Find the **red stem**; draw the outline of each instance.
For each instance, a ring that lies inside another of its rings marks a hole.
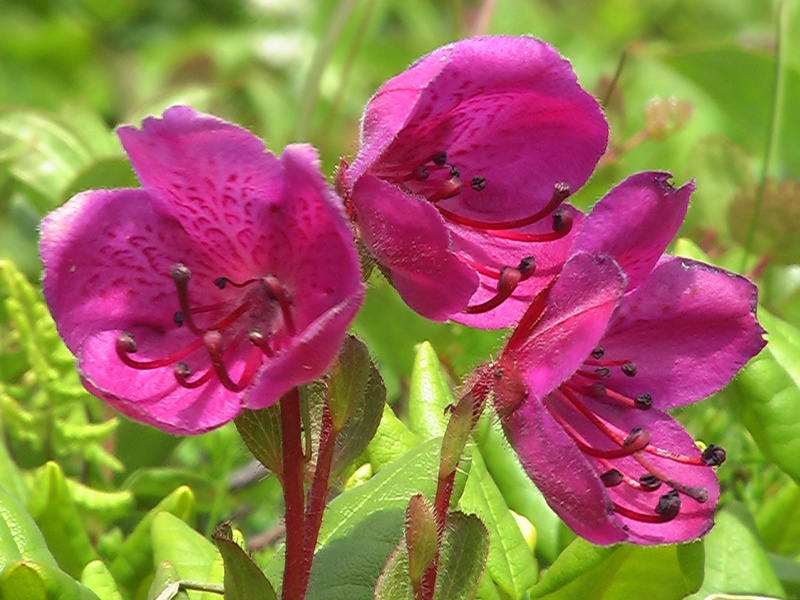
[[[285,504],[286,546],[284,576],[282,590],[282,600],[298,600],[303,598],[303,571],[304,561],[303,556],[304,534],[304,500],[303,467],[305,458],[303,454],[299,391],[296,387],[281,398],[280,407],[282,430],[283,466],[280,478],[283,489]]]
[[[446,521],[453,490],[456,471],[454,470],[447,477],[438,479],[437,490],[434,505],[434,515],[436,520],[439,537],[439,547],[437,550],[436,556],[423,575],[421,589],[423,600],[432,600],[434,594],[442,542],[446,525]]]
[[[328,495],[329,483],[335,447],[335,441],[337,433],[334,429],[329,406],[326,401],[323,410],[318,453],[314,476],[309,494],[305,517],[305,532],[303,552],[302,575],[299,599],[303,598],[309,581],[313,559]]]

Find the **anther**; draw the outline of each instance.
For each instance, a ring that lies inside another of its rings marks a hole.
[[[451,178],[455,179],[459,179],[460,177],[460,169],[455,165],[451,165],[449,171]]]
[[[278,279],[271,275],[267,275],[262,281],[264,286],[270,297],[278,302],[281,312],[286,330],[290,336],[294,336],[296,332],[294,321],[290,309],[291,301],[291,297],[289,293],[282,285]]]
[[[426,165],[419,165],[412,170],[412,176],[415,180],[422,181],[428,179],[430,175],[430,171]]]
[[[651,394],[647,393],[643,393],[636,397],[635,402],[636,406],[641,409],[647,409],[651,408],[652,404],[652,398]]]
[[[616,469],[611,469],[600,475],[600,478],[605,487],[614,487],[622,483],[623,479],[621,472]]]
[[[526,279],[532,275],[535,272],[536,266],[535,256],[529,256],[522,259],[517,267],[524,279]]]
[[[610,376],[611,372],[609,368],[607,367],[599,367],[595,369],[594,368],[594,373],[599,376],[603,378],[607,378]]]
[[[649,492],[657,490],[662,484],[662,480],[657,477],[651,473],[646,473],[639,478],[639,483],[642,490]]]
[[[133,353],[137,352],[138,348],[134,338],[132,334],[125,332],[120,335],[117,339],[116,346],[118,352],[121,351],[125,353]]]
[[[229,281],[227,278],[223,277],[218,277],[213,282],[216,287],[221,290],[224,289]]]
[[[621,446],[624,448],[635,448],[638,450],[644,449],[649,444],[651,436],[650,433],[639,427],[633,429],[623,441]]]
[[[676,517],[680,511],[681,503],[680,497],[678,491],[672,490],[661,496],[655,509],[656,513],[666,520],[670,520]]]
[[[471,187],[476,191],[481,191],[485,189],[487,184],[486,179],[482,176],[474,176],[471,181]]]
[[[726,459],[726,452],[722,447],[710,443],[702,453],[702,459],[706,466],[720,466]]]
[[[432,155],[429,160],[438,166],[442,166],[446,164],[447,158],[447,153],[444,151],[439,151]]]
[[[184,320],[183,313],[180,311],[176,311],[173,316],[173,322],[179,327],[183,326],[184,322]]]
[[[569,184],[564,181],[555,183],[554,185],[552,198],[554,202],[557,198],[561,203],[570,195],[571,191]]]
[[[601,359],[604,355],[605,351],[602,347],[596,347],[596,348],[592,350],[591,354],[593,358],[597,360]]]
[[[552,230],[556,232],[562,231],[566,227],[571,225],[572,216],[570,212],[566,212],[560,208],[554,213],[552,224]]]
[[[621,366],[621,370],[626,376],[631,377],[635,376],[637,372],[637,367],[635,363],[631,361],[628,361]]]
[[[176,283],[176,284],[188,282],[191,277],[191,272],[186,266],[181,263],[175,263],[171,268],[171,276]]]

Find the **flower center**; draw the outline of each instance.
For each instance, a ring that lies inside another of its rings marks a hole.
[[[544,400],[544,404],[548,411],[595,467],[604,485],[608,488],[624,485],[638,493],[633,496],[646,495],[660,488],[664,484],[672,489],[654,502],[652,512],[643,512],[632,507],[629,494],[620,494],[614,504],[614,509],[621,516],[642,522],[663,523],[676,518],[681,511],[681,497],[686,496],[701,504],[709,500],[706,487],[689,485],[673,478],[669,472],[669,465],[673,463],[703,468],[720,465],[725,459],[725,450],[713,444],[695,455],[687,455],[661,447],[649,431],[638,427],[626,432],[590,408],[591,402],[595,401],[612,406],[637,410],[649,410],[653,404],[653,397],[649,392],[633,397],[614,390],[606,380],[611,377],[612,369],[618,369],[628,377],[635,377],[637,373],[636,363],[627,359],[618,360],[606,358],[603,348],[596,348],[573,377],[562,384]]]
[[[561,205],[570,194],[569,185],[564,182],[555,183],[550,201],[542,209],[528,216],[508,221],[486,221],[459,214],[440,205],[441,200],[455,197],[470,188],[479,194],[492,184],[485,176],[478,174],[464,178],[460,167],[448,161],[446,151],[439,151],[430,156],[424,163],[397,167],[389,174],[384,174],[384,179],[397,185],[409,192],[424,197],[435,206],[444,219],[457,225],[483,231],[496,238],[520,242],[541,243],[562,239],[571,232],[573,224],[573,213]],[[518,266],[506,265],[495,266],[479,264],[463,255],[462,260],[478,272],[498,282],[495,296],[480,304],[467,307],[465,312],[469,314],[483,313],[494,309],[511,296],[519,284],[529,278],[535,272],[535,260],[533,256],[522,257]],[[539,233],[519,231],[527,226],[543,221],[551,217],[550,231]]]
[[[291,296],[276,277],[270,275],[241,282],[235,282],[225,277],[216,278],[213,283],[220,289],[232,289],[230,300],[194,307],[190,301],[189,284],[192,274],[185,265],[175,264],[170,273],[176,288],[179,310],[172,316],[176,327],[189,329],[195,338],[180,349],[163,358],[151,360],[138,360],[132,357],[139,349],[132,333],[123,333],[116,339],[116,353],[125,365],[138,370],[149,370],[171,366],[176,380],[181,386],[190,389],[200,387],[215,377],[226,389],[239,393],[251,384],[264,359],[273,357],[280,352],[282,345],[297,333],[291,310]],[[241,374],[237,381],[232,378],[225,362],[232,362],[244,344],[249,344]],[[205,350],[205,359],[210,365],[203,373],[193,379],[194,374],[186,360],[200,350]],[[225,315],[204,326],[197,321],[205,314]],[[264,331],[261,325],[272,324],[270,331]],[[275,309],[276,304],[280,315],[278,319]]]

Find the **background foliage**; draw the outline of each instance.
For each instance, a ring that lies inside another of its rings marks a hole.
[[[760,285],[760,315],[771,343],[726,390],[678,415],[697,439],[724,445],[730,460],[719,470],[723,491],[717,526],[703,543],[655,548],[597,548],[573,537],[544,504],[489,419],[482,423],[457,484],[458,508],[481,518],[491,540],[479,598],[703,598],[724,593],[800,598],[800,242],[800,143],[795,120],[800,102],[800,35],[800,3],[767,1],[487,0],[124,0],[2,0],[0,4],[0,505],[0,598],[152,598],[177,578],[221,583],[223,562],[210,537],[218,523],[230,518],[271,580],[280,572],[280,492],[277,481],[254,466],[232,426],[192,439],[177,439],[116,416],[82,389],[71,357],[61,343],[38,290],[37,223],[44,214],[84,188],[137,185],[112,129],[181,101],[241,124],[263,137],[274,152],[293,141],[308,141],[319,147],[326,173],[331,174],[340,156],[355,153],[361,108],[380,83],[438,45],[476,33],[530,34],[546,39],[571,59],[583,85],[602,99],[612,126],[612,149],[575,201],[586,208],[624,176],[642,168],[671,170],[679,183],[694,177],[698,187],[676,252],[752,275]],[[427,322],[409,312],[385,282],[373,276],[366,303],[353,328],[367,343],[385,381],[390,405],[371,444],[342,475],[322,532],[310,598],[370,598],[386,559],[397,543],[408,498],[418,491],[431,495],[444,409],[458,380],[499,347],[500,335]],[[354,584],[342,592],[341,578]],[[341,564],[342,551],[354,558]]]

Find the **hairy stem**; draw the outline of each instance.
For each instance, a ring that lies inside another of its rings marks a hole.
[[[305,594],[309,579],[316,545],[326,504],[335,446],[336,432],[333,427],[329,406],[326,401],[323,410],[322,421],[317,459],[312,485],[309,494],[305,517],[305,531],[303,553],[302,578],[300,592]]]
[[[282,431],[283,463],[280,479],[282,484],[285,503],[286,547],[282,596],[283,600],[298,600],[303,598],[303,591],[304,503],[303,469],[304,461],[301,434],[301,420],[299,390],[295,388],[281,398],[280,402]]]

